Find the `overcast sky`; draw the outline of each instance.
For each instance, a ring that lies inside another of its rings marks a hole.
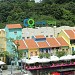
[[[35,0],[35,2],[39,2],[41,0]]]

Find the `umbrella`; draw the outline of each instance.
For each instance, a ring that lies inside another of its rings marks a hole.
[[[5,63],[2,61],[0,61],[0,65],[4,65]]]
[[[72,59],[75,59],[75,55],[74,56],[73,54]]]
[[[37,62],[42,63],[50,62],[50,59],[46,58],[41,58],[43,59],[38,59],[40,60]]]
[[[26,58],[25,63],[30,64],[32,64],[36,63],[35,60],[29,59],[27,59]]]
[[[60,60],[70,60],[74,58],[72,57],[74,56],[70,55],[65,56],[67,55],[60,57]]]
[[[50,57],[50,61],[59,61],[59,57],[58,57],[54,55]]]

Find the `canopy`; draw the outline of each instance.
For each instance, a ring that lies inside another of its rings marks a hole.
[[[41,59],[40,58],[38,62],[40,63],[43,63],[50,62],[50,59],[46,58],[42,58]]]
[[[66,56],[67,55],[60,57],[60,60],[70,60],[74,57],[72,55],[68,55]]]
[[[74,56],[73,54],[72,59],[75,59],[75,55]]]
[[[74,57],[72,55],[68,55],[66,56],[67,60],[70,60]]]
[[[59,57],[58,57],[54,55],[50,57],[50,61],[59,61]]]
[[[2,61],[0,61],[0,65],[4,65],[5,63]]]

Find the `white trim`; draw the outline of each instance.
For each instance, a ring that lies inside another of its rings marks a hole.
[[[61,45],[55,37],[54,38],[60,46],[61,46]]]
[[[28,47],[24,39],[23,40],[23,41],[27,48],[28,48]]]
[[[69,44],[63,36],[61,37]]]
[[[16,43],[12,43],[16,48],[18,47],[14,44]]]
[[[62,31],[68,36],[66,37],[70,38],[68,34],[63,30]]]
[[[46,43],[50,46],[50,45],[46,39]]]
[[[74,33],[75,34],[74,30],[72,30]]]
[[[35,42],[39,48],[39,46],[38,43],[35,41]]]

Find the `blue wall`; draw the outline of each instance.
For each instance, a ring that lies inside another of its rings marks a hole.
[[[9,29],[6,27],[5,28],[6,34],[6,38],[12,38],[16,39],[16,37],[21,37],[20,39],[22,39],[22,32],[22,28]],[[16,32],[18,33],[13,33]]]
[[[18,36],[20,40],[21,38],[22,40],[22,28],[9,29],[6,27],[8,26],[5,27],[6,37],[8,39],[13,38],[15,41],[17,38]],[[6,46],[6,50],[11,53],[13,52],[12,47],[12,42],[8,40],[7,39]],[[13,32],[18,32],[16,34]]]

